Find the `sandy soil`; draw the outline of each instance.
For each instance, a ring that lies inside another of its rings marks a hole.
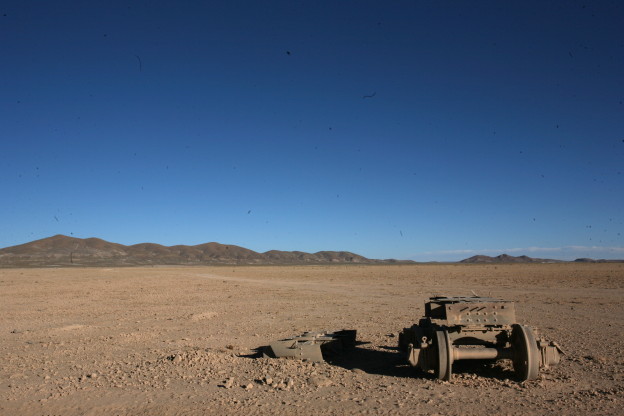
[[[339,266],[32,269],[0,269],[0,414],[11,415],[306,414],[585,414],[622,414],[624,386],[624,264]],[[433,294],[470,295],[472,290],[481,295],[490,295],[516,301],[517,321],[537,327],[547,338],[559,342],[567,353],[559,367],[541,373],[538,381],[516,383],[507,363],[492,366],[455,364],[452,382],[441,382],[405,366],[396,350],[397,333],[422,317],[424,301]],[[298,335],[306,330],[343,329],[358,329],[358,340],[364,342],[353,353],[330,364],[258,358],[251,358],[255,349],[277,339]]]

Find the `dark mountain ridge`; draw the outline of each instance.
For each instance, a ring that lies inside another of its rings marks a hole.
[[[483,255],[476,255],[466,259],[460,261],[459,263],[475,263],[479,264],[496,263],[559,263],[563,261],[559,260],[549,259],[536,258],[532,258],[525,255],[519,256],[512,256],[505,254],[501,254],[501,255],[494,257]]]
[[[459,263],[476,264],[521,263],[562,263],[568,261],[553,259],[533,258],[525,255],[519,256],[512,256],[505,254],[501,254],[501,255],[494,257],[483,255],[476,255],[466,259],[459,261]],[[580,258],[573,261],[579,263],[617,263],[624,262],[622,259],[616,260],[609,260],[601,259],[597,260],[589,258]]]
[[[0,249],[0,267],[43,267],[66,266],[129,266],[152,265],[172,265],[267,264],[355,264],[414,263],[410,261],[384,260],[373,260],[347,251],[321,251],[314,253],[272,250],[262,253],[234,245],[228,245],[212,242],[191,246],[185,245],[165,246],[153,243],[143,243],[127,246],[95,238],[82,239],[63,235],[54,236],[19,245]]]

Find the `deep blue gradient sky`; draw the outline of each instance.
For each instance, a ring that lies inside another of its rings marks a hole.
[[[624,5],[621,1],[506,2],[238,1],[19,1],[4,1],[0,6],[0,248],[58,234],[98,238],[120,243],[197,244],[212,241],[239,245],[255,250],[349,250],[368,257],[425,260],[457,260],[476,254],[508,254],[567,259],[581,257],[624,258]]]

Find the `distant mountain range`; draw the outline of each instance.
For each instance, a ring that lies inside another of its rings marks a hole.
[[[577,258],[579,259],[574,260],[574,262],[589,263],[619,263],[624,262],[624,259],[617,260],[601,259],[581,258]]]
[[[165,246],[152,243],[144,243],[127,246],[95,238],[82,239],[61,235],[57,235],[24,244],[0,249],[0,267],[48,267],[71,266],[102,266],[107,267],[157,265],[286,265],[315,264],[415,264],[415,261],[387,259],[383,260],[371,259],[346,251],[320,251],[313,254],[299,251],[283,251],[273,250],[261,253],[234,245],[227,245],[214,242],[191,246],[185,245]],[[561,260],[534,258],[526,256],[512,256],[503,254],[495,257],[478,255],[459,261],[459,263],[486,264],[513,263],[561,263]],[[574,261],[587,263],[608,262],[621,262],[624,260],[597,260],[586,258],[581,258]]]
[[[459,263],[487,264],[492,263],[562,263],[567,261],[552,259],[532,258],[525,255],[519,256],[512,256],[505,254],[498,255],[500,256],[493,257],[482,255],[476,255],[466,259],[459,261]],[[581,258],[574,260],[574,262],[593,263],[611,263],[624,262],[624,260],[609,260],[601,259],[597,260],[589,258]]]
[[[551,259],[532,258],[525,255],[519,256],[512,256],[505,254],[501,254],[501,255],[494,257],[487,256],[483,255],[476,255],[466,259],[460,261],[459,263],[559,263],[564,261]]]
[[[109,266],[172,265],[268,264],[375,264],[412,263],[412,261],[386,260],[373,260],[347,251],[322,251],[314,253],[295,251],[283,251],[273,250],[261,253],[234,245],[226,245],[214,242],[191,246],[185,245],[165,246],[152,243],[144,243],[127,246],[95,238],[82,239],[61,235],[55,236],[15,246],[0,249],[0,267],[44,267],[67,266]]]

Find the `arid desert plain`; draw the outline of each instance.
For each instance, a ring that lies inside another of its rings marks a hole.
[[[0,415],[51,415],[360,414],[518,415],[523,414],[623,414],[624,401],[624,263],[565,263],[559,264],[278,266],[0,269]],[[474,293],[516,301],[516,321],[537,328],[539,333],[561,345],[566,354],[559,366],[541,372],[538,380],[522,383],[514,381],[510,364],[502,361],[495,365],[456,363],[453,379],[446,383],[408,367],[396,349],[398,331],[417,322],[424,312],[424,302],[432,295],[470,295]],[[274,340],[298,335],[307,330],[333,330],[357,328],[359,344],[353,352],[330,363],[317,363],[256,357],[254,351]]]

